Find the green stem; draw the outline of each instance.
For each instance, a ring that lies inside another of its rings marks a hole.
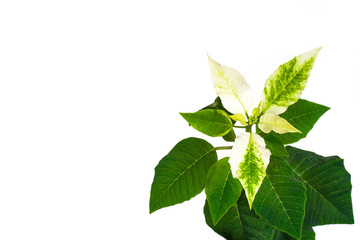
[[[216,147],[213,149],[218,150],[226,150],[234,148],[231,146],[219,146],[221,147]]]
[[[246,128],[246,132],[247,132],[251,133],[251,129],[252,125],[247,125]]]
[[[248,126],[234,126],[232,127],[239,128],[246,128]]]

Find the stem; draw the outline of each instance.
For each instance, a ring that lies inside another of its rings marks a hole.
[[[221,147],[216,147],[213,149],[218,150],[226,150],[234,148],[231,146],[219,146]]]
[[[247,132],[251,133],[251,129],[252,125],[247,125],[246,128],[246,132]]]
[[[246,128],[248,126],[234,126],[232,127],[239,128]]]

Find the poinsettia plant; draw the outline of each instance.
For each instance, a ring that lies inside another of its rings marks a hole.
[[[266,81],[260,102],[253,107],[253,92],[243,76],[237,70],[220,64],[209,57],[212,79],[217,95],[216,101],[195,113],[180,113],[183,118],[195,129],[211,137],[221,137],[228,142],[233,142],[232,146],[215,147],[205,140],[193,137],[182,140],[164,157],[160,161],[156,167],[150,195],[150,213],[165,207],[171,206],[188,200],[205,190],[206,198],[204,212],[206,223],[217,233],[227,239],[257,239],[261,240],[300,239],[315,239],[314,226],[329,224],[354,224],[351,197],[351,188],[350,175],[344,167],[343,159],[337,156],[324,157],[315,153],[289,146],[285,146],[306,137],[317,121],[330,108],[300,98],[320,48],[318,48],[298,56],[278,68]],[[218,161],[217,151],[230,149],[229,156]],[[234,129],[243,131],[236,136]]]

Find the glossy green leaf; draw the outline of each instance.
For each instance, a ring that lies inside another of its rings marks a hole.
[[[230,142],[234,142],[236,138],[236,137],[235,133],[233,129],[231,129],[226,135],[222,136],[225,141]]]
[[[250,211],[247,200],[245,194],[242,194],[239,199],[236,205],[232,207],[218,223],[218,224],[214,226],[208,204],[206,201],[204,208],[204,213],[206,222],[214,231],[228,240],[245,240],[249,239],[254,240],[272,240],[273,234],[273,230],[266,222],[262,220],[257,216],[253,210]]]
[[[242,133],[236,138],[235,143],[230,154],[230,158],[229,161],[233,175],[236,178],[240,181],[248,199],[250,208],[251,209],[253,201],[266,173],[266,168],[269,162],[270,155],[270,151],[265,148],[265,142],[258,134],[246,132]]]
[[[302,229],[303,222],[305,215],[306,190],[302,182],[298,181],[295,177],[292,170],[287,161],[279,157],[271,156],[270,163],[267,169],[267,173],[253,203],[255,211],[261,218],[265,220],[273,227],[289,234],[296,238],[300,238]]]
[[[351,196],[351,187],[350,175],[346,170],[342,159],[337,156],[325,157],[316,154],[312,152],[306,151],[288,146],[287,149],[289,156],[288,161],[293,169],[294,172],[305,185],[307,190],[306,216],[304,221],[307,225],[314,226],[328,224],[350,224],[354,223]]]
[[[204,188],[207,174],[210,168],[217,160],[217,155],[213,146],[203,139],[193,138],[188,138],[179,142],[165,157],[161,159],[158,165],[156,166],[154,179],[151,187],[150,202],[150,213],[162,208],[180,203],[190,199],[200,193]]]
[[[240,196],[242,188],[240,182],[236,179],[233,178],[228,160],[230,158],[225,158],[215,163],[210,169],[207,178],[205,186],[205,190],[207,201],[209,205],[210,210],[214,225],[216,225],[221,218],[226,214],[229,209],[235,205],[237,201]]]
[[[277,136],[277,135],[274,134],[274,132],[272,132],[268,134],[264,134],[263,138],[264,138],[266,146],[266,148],[270,150],[272,156],[288,156],[286,149],[283,144]]]
[[[267,80],[263,91],[261,103],[261,108],[263,112],[270,112],[278,114],[283,113],[291,105],[298,101],[302,92],[305,87],[312,68],[320,48],[318,48],[298,56],[286,63],[280,66]]]
[[[315,233],[312,227],[306,226],[304,226],[302,230],[302,235],[301,240],[315,240]],[[274,235],[273,240],[297,240],[296,238],[292,237],[289,235],[278,230],[274,230]]]
[[[194,113],[180,113],[183,118],[194,128],[199,131],[205,134],[213,137],[222,136],[226,135],[233,127],[232,121],[226,113],[226,112],[222,110],[208,109],[204,109],[206,110],[201,110]]]
[[[297,129],[301,131],[301,133],[296,133],[274,134],[279,138],[283,144],[288,144],[296,142],[303,138],[305,138],[314,125],[322,115],[330,109],[328,107],[308,101],[307,100],[299,99],[296,103],[290,106],[287,111],[280,115],[283,118],[289,122],[293,126]],[[260,135],[264,137],[263,133],[259,133]]]
[[[231,115],[231,113],[225,109],[223,105],[222,104],[220,97],[217,97],[213,103],[201,109],[201,110],[208,109],[216,109],[223,110],[229,115]],[[236,137],[235,133],[233,129],[231,129],[226,135],[222,136],[224,140],[230,142],[234,142]],[[233,125],[235,122],[233,119],[232,121]]]

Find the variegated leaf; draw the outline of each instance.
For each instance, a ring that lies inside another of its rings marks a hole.
[[[263,112],[270,112],[274,113],[279,114],[283,113],[289,106],[298,101],[302,92],[304,89],[306,84],[317,55],[321,48],[318,48],[303,54],[296,57],[290,61],[280,66],[266,81],[262,96],[261,104],[261,108]]]
[[[234,178],[238,178],[244,188],[251,210],[252,203],[259,188],[266,174],[266,168],[269,162],[270,155],[270,151],[265,148],[265,144],[264,139],[254,133],[250,133],[246,132],[241,134],[236,138],[234,146],[231,152],[229,161]]]
[[[274,113],[266,113],[260,117],[260,120],[258,126],[263,132],[268,133],[272,131],[276,132],[281,134],[289,132],[297,132],[301,133],[299,130],[294,127],[288,122],[285,119]]]
[[[234,114],[241,113],[247,113],[252,106],[253,102],[253,92],[243,76],[236,70],[234,69],[220,64],[209,57],[209,61],[210,65],[212,78],[217,95],[221,98],[222,103],[227,110]]]

